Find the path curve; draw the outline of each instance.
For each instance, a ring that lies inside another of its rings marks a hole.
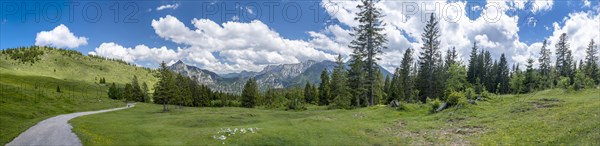
[[[34,126],[22,133],[12,141],[6,145],[8,146],[37,145],[59,145],[63,146],[65,145],[74,146],[72,145],[82,146],[81,142],[77,136],[71,131],[72,127],[68,122],[70,120],[77,117],[93,114],[108,112],[129,108],[134,106],[134,104],[129,104],[125,107],[102,110],[83,112],[79,112],[75,113],[59,115],[42,121],[38,123]]]

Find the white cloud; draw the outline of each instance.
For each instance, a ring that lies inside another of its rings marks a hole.
[[[144,45],[138,45],[133,48],[128,48],[112,42],[108,43],[103,43],[93,51],[87,54],[102,56],[109,58],[120,59],[127,62],[134,63],[143,63],[155,65],[163,61],[168,62],[175,60],[179,57],[178,53],[171,49],[167,49],[166,47],[154,48],[150,48]]]
[[[537,13],[551,10],[553,6],[554,3],[553,0],[532,0],[532,6],[531,10],[534,14]]]
[[[588,0],[583,0],[583,6],[586,7],[590,7],[591,6],[591,2]]]
[[[200,67],[221,73],[236,72],[245,70],[252,71],[260,71],[264,66],[272,64],[295,63],[308,60],[333,60],[335,55],[324,52],[326,48],[316,49],[315,44],[301,40],[292,40],[281,37],[277,32],[272,30],[265,24],[258,20],[255,20],[247,23],[239,22],[226,22],[219,25],[213,21],[208,19],[193,19],[191,22],[195,28],[192,29],[185,26],[183,22],[170,15],[152,21],[152,26],[158,36],[181,45],[190,46],[178,51],[179,57],[192,63],[196,63]],[[211,54],[218,54],[218,59]]]
[[[42,46],[50,46],[62,48],[74,48],[78,47],[82,45],[86,45],[87,43],[88,38],[84,37],[79,37],[75,36],[72,32],[70,32],[69,28],[62,24],[59,25],[52,30],[50,31],[42,31],[38,33],[37,34],[35,41],[35,45]]]
[[[167,9],[172,9],[174,10],[178,8],[179,7],[179,3],[174,3],[176,4],[172,4],[162,5],[156,8],[157,11],[159,11]]]

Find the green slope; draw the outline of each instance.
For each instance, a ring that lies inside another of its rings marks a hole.
[[[352,110],[324,110],[320,107],[312,107],[302,112],[236,108],[189,108],[177,109],[168,113],[161,113],[161,105],[140,104],[132,109],[77,118],[71,121],[75,132],[85,145],[218,145],[222,144],[235,145],[556,145],[560,144],[571,145],[597,145],[600,141],[600,89],[590,89],[585,91],[569,92],[561,90],[547,90],[532,94],[499,96],[458,109],[451,108],[435,114],[428,113],[429,104],[411,104],[399,111],[383,106],[377,106]],[[218,132],[222,129],[259,128],[258,132],[242,134],[238,132],[232,136]],[[226,136],[226,140],[219,140],[212,137]]]
[[[124,106],[124,102],[109,99],[106,94],[107,86],[102,84],[98,84],[100,78],[106,78],[107,83],[115,82],[119,84],[130,82],[133,75],[137,75],[140,81],[146,81],[150,87],[158,80],[152,76],[149,70],[125,64],[120,62],[101,59],[82,55],[78,52],[61,50],[41,47],[32,47],[28,49],[34,49],[43,52],[43,55],[38,56],[39,60],[34,63],[29,62],[23,63],[19,59],[15,60],[8,54],[4,52],[0,54],[0,144],[5,144],[9,142],[19,134],[43,119],[56,115],[81,111],[97,110],[102,109]],[[61,92],[56,92],[58,86],[60,86]]]

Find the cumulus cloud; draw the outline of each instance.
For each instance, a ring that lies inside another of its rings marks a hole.
[[[114,43],[104,43],[90,53],[113,58],[118,58],[130,62],[137,62],[141,61],[150,62],[158,62],[163,61],[168,62],[175,59],[180,59],[202,68],[221,73],[237,72],[245,70],[250,71],[259,71],[266,66],[272,64],[298,63],[302,61],[311,60],[333,60],[336,55],[324,52],[325,48],[317,49],[313,43],[301,40],[293,40],[284,38],[275,31],[271,30],[268,26],[259,20],[255,20],[247,23],[239,22],[227,22],[220,24],[208,19],[192,19],[191,24],[196,28],[189,28],[177,18],[170,15],[152,20],[151,25],[159,37],[187,47],[177,49],[177,51],[165,47],[157,48],[149,48],[143,45],[139,45],[133,48],[127,48]]]
[[[537,13],[551,10],[553,6],[554,3],[553,0],[533,0],[532,3],[532,7],[531,11],[534,13]]]
[[[173,10],[178,8],[179,7],[179,3],[174,3],[176,4],[172,4],[162,5],[156,8],[157,11],[159,11],[167,9],[173,9]]]
[[[69,29],[69,28],[62,24],[59,25],[52,30],[50,31],[42,31],[36,34],[35,45],[42,46],[50,46],[62,48],[74,48],[78,47],[82,45],[86,45],[87,43],[88,38],[84,37],[78,37],[73,34]]]
[[[171,49],[167,49],[166,47],[154,48],[150,48],[144,45],[138,45],[132,48],[125,47],[120,45],[113,42],[103,43],[93,51],[87,54],[102,56],[109,58],[118,59],[128,62],[133,63],[142,63],[151,64],[155,65],[163,61],[168,62],[175,60],[179,57],[178,53]]]

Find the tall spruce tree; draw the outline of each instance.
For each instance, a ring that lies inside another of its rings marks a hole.
[[[313,103],[314,97],[313,89],[309,81],[306,81],[306,83],[304,89],[304,98],[306,103]]]
[[[254,78],[250,78],[246,83],[242,92],[242,106],[248,108],[252,108],[254,107],[256,103],[256,99],[258,98],[259,94],[258,85],[255,79]]]
[[[419,67],[418,88],[421,92],[420,100],[424,103],[426,98],[437,98],[442,96],[441,92],[439,92],[440,89],[436,81],[443,80],[435,73],[439,70],[444,70],[439,68],[441,61],[441,57],[439,49],[440,42],[439,39],[440,36],[438,23],[440,22],[435,18],[434,14],[431,14],[430,18],[427,22],[422,37],[423,44],[421,53],[419,57]]]
[[[159,80],[154,87],[154,91],[153,96],[155,104],[156,103],[162,104],[163,106],[163,112],[165,112],[169,111],[168,106],[169,102],[174,99],[175,89],[176,89],[175,85],[175,81],[173,73],[167,66],[165,62],[161,62],[157,75],[156,73],[155,75]]]
[[[335,108],[349,108],[351,103],[350,95],[347,83],[347,74],[345,69],[345,65],[343,59],[341,55],[338,55],[337,59],[336,60],[336,66],[333,71],[331,79],[331,94],[332,100],[329,102],[334,105]]]
[[[478,56],[477,52],[478,50],[476,41],[475,43],[474,41],[470,56],[467,72],[467,81],[472,84],[475,84],[478,74],[477,65],[478,67]]]
[[[146,83],[147,82],[143,82],[141,89],[142,89],[142,101],[140,102],[149,102],[150,100],[150,96],[149,98],[148,91],[149,93],[148,87]]]
[[[413,77],[412,73],[414,69],[411,67],[414,61],[413,60],[413,49],[409,48],[404,52],[400,67],[397,72],[398,72],[398,81],[396,85],[398,97],[407,102],[413,102],[412,99],[414,99],[413,95],[414,87]]]
[[[510,76],[510,72],[506,58],[504,54],[505,53],[501,54],[500,60],[498,65],[498,69],[496,79],[496,83],[498,83],[498,88],[499,93],[504,94],[509,93],[510,89],[510,84],[509,86],[510,79],[509,74]]]
[[[132,87],[132,94],[133,98],[132,96],[133,101],[139,101],[137,102],[143,101],[143,92],[140,85],[139,86],[139,82],[138,79],[136,75],[134,75],[131,83]]]
[[[526,92],[530,92],[534,91],[537,84],[538,78],[537,80],[537,75],[534,68],[533,67],[534,60],[530,58],[530,59],[527,60],[526,70],[525,75],[525,82],[524,80],[525,88]]]
[[[456,48],[454,47],[450,48],[452,49],[448,49],[446,55],[447,53],[445,60],[445,68],[447,69],[453,64],[458,63],[457,58],[458,60],[458,55],[456,51]]]
[[[556,67],[558,76],[570,77],[572,72],[572,59],[570,54],[569,45],[567,41],[567,37],[566,33],[564,33],[559,37],[559,41],[555,44],[556,50],[556,58],[557,56],[556,63]]]
[[[541,89],[545,89],[551,87],[552,83],[551,78],[551,53],[550,49],[547,48],[547,42],[548,41],[544,40],[543,44],[540,50],[540,57],[538,58],[539,66],[540,83],[540,87]]]
[[[592,39],[589,44],[587,50],[586,48],[585,68],[584,68],[586,76],[593,79],[596,84],[600,84],[600,68],[598,63],[599,59],[599,56],[597,56],[598,52],[597,46],[596,45],[593,39]]]
[[[361,0],[361,3],[357,7],[360,11],[356,15],[355,20],[359,21],[359,25],[353,28],[353,32],[351,35],[356,38],[353,39],[349,47],[356,50],[360,50],[360,54],[354,54],[363,56],[364,60],[364,66],[367,73],[366,79],[364,83],[366,87],[367,91],[367,95],[369,98],[369,105],[373,105],[375,84],[377,79],[376,78],[375,70],[378,66],[375,61],[379,59],[377,55],[381,54],[386,47],[385,45],[387,41],[386,36],[384,33],[384,25],[381,19],[383,16],[380,9],[375,7],[375,2],[372,0]]]
[[[352,55],[352,59],[350,62],[350,68],[348,71],[348,85],[351,89],[353,103],[354,106],[358,107],[362,106],[361,104],[361,100],[364,100],[366,90],[365,85],[365,80],[364,65],[362,59],[362,55],[360,55],[361,50],[360,48],[356,48],[355,47],[354,52]],[[319,94],[321,94],[320,91]]]
[[[321,74],[321,82],[319,88],[319,105],[329,105],[330,95],[330,82],[329,75],[327,69],[323,69],[322,73]]]

